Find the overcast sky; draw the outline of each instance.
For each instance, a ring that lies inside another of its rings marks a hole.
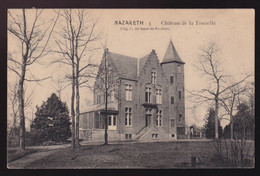
[[[198,10],[194,9],[140,9],[136,10],[120,9],[91,9],[92,17],[100,19],[95,32],[102,32],[105,37],[96,44],[99,45],[107,39],[107,46],[111,52],[119,53],[125,55],[140,58],[155,49],[160,61],[162,60],[168,45],[171,39],[180,57],[185,63],[185,89],[190,90],[203,88],[207,86],[207,82],[194,67],[198,62],[201,47],[205,47],[211,42],[215,42],[220,49],[217,58],[226,74],[232,75],[232,81],[239,80],[245,73],[254,72],[254,11],[243,9],[226,9],[219,10],[207,9],[209,10],[201,9]],[[27,92],[34,90],[32,106],[25,112],[30,119],[35,110],[35,105],[39,106],[55,91],[54,87],[58,87],[57,81],[63,79],[65,73],[68,73],[68,68],[60,65],[47,65],[48,62],[59,57],[56,55],[51,55],[41,59],[41,63],[30,66],[29,70],[39,78],[52,75],[53,80],[44,81],[39,85],[35,83],[27,83]],[[186,121],[187,125],[195,123],[194,112],[196,117],[196,124],[200,126],[204,124],[203,120],[205,116],[207,105],[199,107],[195,111],[191,111],[192,103],[187,100],[188,95],[186,92]],[[81,106],[83,110],[87,103],[92,100],[91,92],[86,88],[81,88]],[[17,40],[8,33],[8,45],[9,51],[19,51]],[[116,25],[114,21],[122,21],[127,20],[143,21],[144,25]],[[100,63],[103,52],[102,49],[91,53],[92,62]],[[70,107],[70,94],[71,88],[69,87],[61,93],[61,99],[66,102]],[[55,15],[52,10],[48,9],[42,13],[42,17],[47,21]],[[13,83],[16,79],[13,73],[8,72],[8,83]],[[54,34],[51,40],[50,45],[55,48],[54,40],[58,36]],[[201,22],[209,22],[208,25],[196,25],[196,21]],[[11,13],[21,13],[20,9],[15,10],[10,10]],[[165,28],[162,30],[150,30],[151,26],[153,28]],[[171,25],[164,24],[170,21],[175,23]],[[54,31],[60,31],[59,26],[57,25]],[[139,28],[149,28],[149,30],[141,30]],[[19,54],[14,55],[19,59]],[[192,26],[190,22],[194,22]],[[137,26],[139,30],[135,30]]]

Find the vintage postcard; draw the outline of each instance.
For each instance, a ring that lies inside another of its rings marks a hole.
[[[12,169],[58,169],[123,168],[154,168],[158,169],[171,168],[255,168],[255,84],[254,80],[255,38],[255,9],[39,9],[32,9],[8,9],[7,22],[8,52],[8,91],[7,168]]]

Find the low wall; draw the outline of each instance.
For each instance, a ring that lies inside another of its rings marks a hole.
[[[90,130],[80,130],[79,133],[79,138],[83,140],[90,141],[104,141],[104,137],[105,131],[104,129],[94,129]],[[114,130],[108,130],[108,140],[110,141],[114,141],[119,140],[119,136],[118,131]]]

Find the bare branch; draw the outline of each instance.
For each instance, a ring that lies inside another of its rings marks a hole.
[[[242,83],[251,76],[254,74],[252,73],[251,73],[238,82],[235,83],[225,88],[221,91],[220,90],[220,94],[231,88],[232,88]]]
[[[19,78],[21,76],[15,69],[8,65],[6,66],[12,71],[18,75]]]
[[[55,26],[56,26],[57,21],[59,17],[59,12],[58,14],[52,26],[51,24],[44,32],[41,38],[38,38],[36,46],[33,50],[32,49],[29,55],[29,58],[32,58],[31,62],[30,60],[28,60],[27,65],[31,65],[32,64],[38,59],[41,57],[45,56],[46,54],[43,53],[46,51],[46,48],[48,44],[52,34]],[[33,57],[32,55],[35,50],[36,47],[37,49],[38,44],[42,41],[44,36],[45,36],[50,27],[51,27],[51,29],[49,33],[46,41],[42,48],[40,53],[37,56]],[[35,26],[33,26],[31,30],[32,31],[33,31]]]

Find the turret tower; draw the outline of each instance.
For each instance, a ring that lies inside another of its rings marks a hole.
[[[161,65],[168,81],[169,97],[169,120],[170,138],[174,139],[178,138],[179,139],[184,137],[185,135],[185,104],[184,83],[184,63],[179,56],[179,55],[174,46],[172,41],[170,41]]]

